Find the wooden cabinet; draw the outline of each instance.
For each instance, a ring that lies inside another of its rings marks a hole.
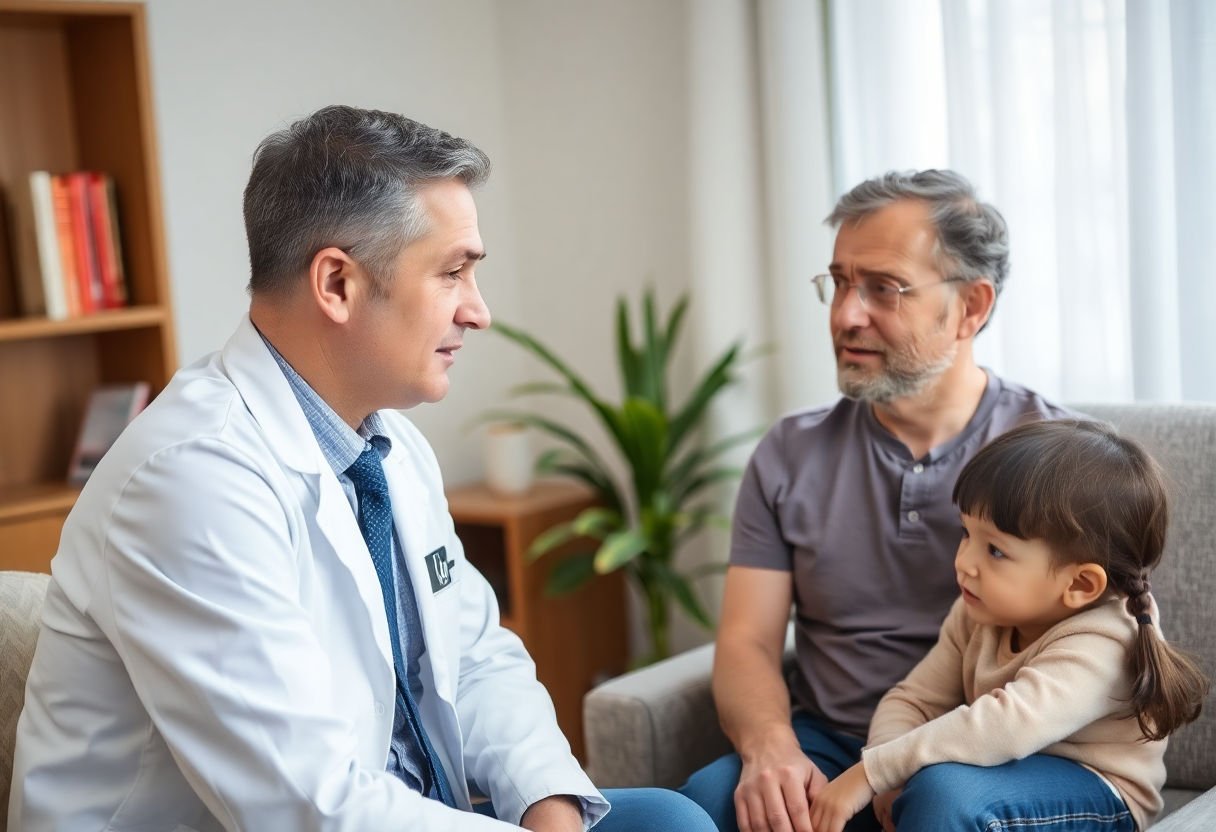
[[[0,194],[9,252],[0,252],[0,567],[47,570],[64,520],[78,493],[66,483],[68,463],[89,394],[99,384],[147,381],[154,395],[165,386],[176,367],[146,45],[144,8],[141,4],[0,0]],[[29,172],[36,170],[62,172],[83,169],[102,171],[114,177],[130,307],[59,321],[20,317],[16,258],[11,254],[16,201],[27,198]]]
[[[583,756],[582,698],[598,681],[626,670],[628,648],[623,573],[598,577],[573,594],[550,599],[543,590],[549,571],[562,556],[581,549],[577,543],[530,563],[526,553],[533,540],[552,525],[573,518],[595,501],[588,491],[565,482],[541,482],[519,497],[498,497],[482,484],[458,488],[448,492],[449,509],[468,558],[486,577],[498,596],[503,624],[518,634],[536,662],[538,678],[553,697],[559,723],[580,760]]]

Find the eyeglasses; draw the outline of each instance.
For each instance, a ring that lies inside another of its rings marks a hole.
[[[966,277],[951,277],[934,283],[901,287],[890,280],[876,276],[865,277],[859,283],[854,283],[840,276],[826,273],[815,275],[812,279],[821,302],[829,306],[843,300],[849,288],[855,289],[859,300],[868,310],[886,312],[897,312],[900,306],[901,299],[905,294],[926,288],[958,282],[968,282]]]

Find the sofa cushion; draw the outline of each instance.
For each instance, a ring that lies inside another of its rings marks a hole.
[[[19,572],[0,572],[0,830],[4,830],[12,772],[14,746],[17,723],[23,704],[26,678],[31,664],[40,624],[41,611],[49,579],[47,575]]]
[[[1077,405],[1078,410],[1111,423],[1122,433],[1140,441],[1165,469],[1171,491],[1172,515],[1166,551],[1151,580],[1153,593],[1161,609],[1163,630],[1172,643],[1194,656],[1208,677],[1216,677],[1216,454],[1216,407],[1205,405],[1161,405],[1140,404],[1134,405]],[[1166,758],[1169,787],[1206,790],[1216,782],[1216,691],[1209,696],[1200,719],[1171,736]]]

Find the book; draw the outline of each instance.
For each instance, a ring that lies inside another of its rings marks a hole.
[[[22,299],[26,315],[43,314],[54,321],[68,318],[70,312],[66,292],[52,191],[52,177],[47,171],[32,171],[29,176],[30,203],[32,207],[32,224],[36,243],[38,278],[34,282],[40,289],[38,301],[32,298]],[[35,290],[30,288],[29,293],[34,296]]]
[[[107,175],[93,172],[88,174],[88,195],[93,237],[100,269],[103,308],[120,308],[126,305],[125,282],[117,243],[118,237],[114,211],[115,205],[113,179]]]
[[[146,381],[126,384],[107,385],[97,388],[90,396],[78,439],[69,464],[68,479],[72,485],[83,485],[106,453],[129,424],[147,404],[150,390]]]
[[[71,231],[76,261],[76,274],[80,286],[82,311],[87,314],[103,308],[102,301],[101,275],[93,237],[88,194],[88,173],[74,172],[65,175],[68,185],[69,201],[71,216]]]
[[[104,185],[107,199],[107,216],[113,262],[116,276],[116,291],[120,306],[125,306],[129,303],[130,295],[127,286],[119,221],[117,193],[113,178],[107,175],[104,179]]]
[[[82,297],[77,272],[76,247],[74,241],[69,189],[66,177],[59,175],[51,176],[51,193],[57,241],[60,253],[59,261],[62,272],[62,280],[69,317],[77,316],[84,312]]]

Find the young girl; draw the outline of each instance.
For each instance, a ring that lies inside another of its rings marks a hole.
[[[1138,445],[1099,423],[1051,421],[1016,428],[984,448],[963,470],[952,495],[962,514],[963,536],[954,564],[961,594],[945,621],[936,647],[879,703],[861,760],[816,795],[811,811],[814,832],[837,832],[871,800],[886,832],[948,832],[952,830],[1145,830],[1161,809],[1166,736],[1197,717],[1209,684],[1194,664],[1162,640],[1148,578],[1162,555],[1168,521],[1166,493],[1160,468]]]

